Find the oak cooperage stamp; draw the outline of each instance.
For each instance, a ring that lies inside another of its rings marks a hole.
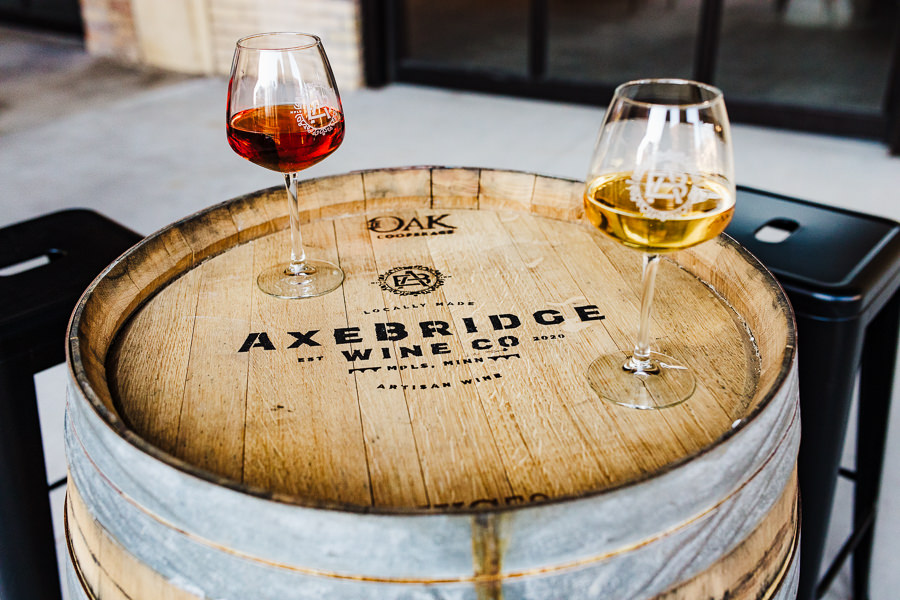
[[[431,236],[453,234],[457,230],[457,226],[444,221],[451,216],[448,212],[440,215],[427,215],[420,217],[406,218],[395,215],[380,215],[370,218],[367,222],[368,229],[379,239],[386,239]]]

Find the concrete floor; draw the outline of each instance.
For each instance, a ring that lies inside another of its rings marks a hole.
[[[204,207],[259,188],[280,185],[280,178],[237,157],[226,144],[224,126],[226,82],[220,78],[193,78],[126,68],[87,57],[77,41],[0,27],[0,227],[65,207],[92,208],[144,234]],[[595,108],[455,92],[395,84],[379,90],[364,89],[343,94],[348,131],[340,151],[307,172],[310,177],[368,168],[422,164],[509,168],[575,178],[583,178],[603,111]],[[900,159],[889,157],[885,146],[877,143],[735,125],[734,134],[738,182],[766,190],[900,220]],[[894,410],[890,425],[882,502],[877,524],[871,600],[892,600],[900,586],[900,570],[895,568],[900,543],[900,410]],[[61,429],[64,400],[64,370],[56,367],[36,376],[48,458],[48,480],[65,476]],[[849,529],[850,485],[840,484],[828,552],[834,553]],[[827,596],[829,600],[849,599],[847,569]],[[62,490],[52,496],[57,517],[60,513]],[[852,465],[852,440],[848,440],[847,464]],[[900,407],[900,384],[893,395]]]

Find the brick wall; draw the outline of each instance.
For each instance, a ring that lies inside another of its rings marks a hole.
[[[321,37],[333,69],[338,86],[343,89],[359,87],[363,82],[360,24],[360,13],[358,0],[210,0],[213,45],[215,49],[214,59],[216,72],[227,73],[230,68],[236,39],[254,33],[272,31],[297,31],[316,34]]]
[[[85,40],[87,49],[92,55],[111,57],[130,63],[137,63],[140,59],[140,52],[133,19],[130,0],[80,0],[81,11],[85,27]]]
[[[271,31],[300,31],[319,35],[322,39],[340,89],[348,90],[363,86],[362,47],[359,0],[82,0],[82,11],[85,22],[88,50],[93,54],[118,57],[122,60],[189,73],[227,75],[230,68],[236,39],[250,34]]]

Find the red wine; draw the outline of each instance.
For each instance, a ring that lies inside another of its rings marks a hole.
[[[329,106],[307,106],[296,104],[254,108],[239,112],[232,116],[227,127],[228,142],[236,153],[256,164],[272,170],[284,173],[300,171],[318,163],[338,148],[344,136],[344,122],[342,112]]]

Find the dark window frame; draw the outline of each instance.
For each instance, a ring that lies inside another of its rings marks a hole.
[[[530,0],[528,28],[528,75],[524,76],[494,71],[455,68],[409,58],[405,43],[404,0],[362,0],[364,63],[366,82],[369,87],[379,87],[396,81],[460,90],[492,93],[597,106],[607,106],[615,87],[607,84],[566,81],[547,77],[546,70],[548,51],[548,0]],[[729,114],[733,122],[817,133],[876,140],[887,144],[892,154],[900,155],[900,19],[893,34],[891,61],[883,106],[879,114],[799,106],[729,97]],[[703,0],[699,16],[700,21],[693,68],[693,79],[715,84],[714,78],[724,0]]]
[[[84,37],[84,25],[78,0],[0,0],[0,23],[12,25],[38,28],[65,33],[73,33]]]

